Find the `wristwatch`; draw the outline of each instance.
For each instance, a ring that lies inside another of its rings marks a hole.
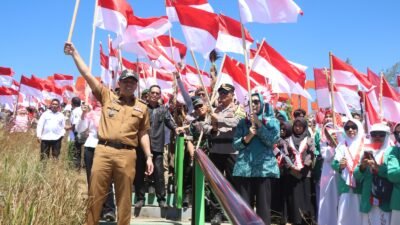
[[[149,158],[153,158],[153,154],[149,153],[151,154],[146,155],[146,160]]]

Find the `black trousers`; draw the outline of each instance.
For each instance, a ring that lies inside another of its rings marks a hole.
[[[52,158],[58,159],[58,158],[60,154],[62,138],[64,137],[61,137],[57,140],[41,140],[41,146],[40,144],[41,149],[40,160],[44,160],[45,159],[50,158],[50,150]]]
[[[84,149],[84,159],[86,167],[87,181],[88,185],[90,185],[89,180],[90,182],[91,171],[93,163],[94,152],[95,150],[94,148],[86,147]],[[103,214],[111,211],[114,212],[115,212],[114,194],[114,192],[111,183],[109,190],[109,194],[108,192],[107,197],[105,202],[103,205]]]
[[[77,135],[79,134],[76,132],[74,132],[75,138],[73,149],[73,163],[75,167],[75,168],[80,169],[81,167],[81,162],[82,148],[84,143],[79,143],[78,140]]]
[[[152,151],[153,157],[154,170],[152,176],[155,183],[155,188],[157,200],[158,202],[162,201],[166,201],[165,182],[164,175],[163,152],[156,152]],[[145,190],[144,177],[145,177],[144,173],[146,166],[146,159],[144,155],[143,151],[136,151],[138,152],[142,152],[140,158],[138,153],[136,166],[137,172],[135,179],[135,194],[137,195],[136,200],[145,200]],[[140,161],[143,162],[144,166],[139,164]]]
[[[267,225],[271,224],[271,217],[270,213],[271,209],[271,179],[266,177],[235,177],[237,184],[237,189],[239,193],[245,202],[251,207],[253,206],[253,202],[255,201],[256,213],[264,222]]]

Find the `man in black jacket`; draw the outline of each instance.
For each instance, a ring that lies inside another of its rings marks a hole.
[[[157,199],[160,207],[166,207],[166,197],[164,176],[163,155],[165,139],[165,126],[176,133],[180,133],[180,128],[178,128],[169,111],[168,108],[160,104],[159,101],[161,98],[161,90],[160,86],[156,85],[152,85],[149,89],[148,96],[148,106],[150,117],[150,141],[151,149],[153,156],[154,171],[153,176],[155,183],[155,187]],[[135,183],[136,197],[138,201],[136,202],[135,207],[142,207],[144,203],[144,176],[142,177],[136,177],[137,181]]]

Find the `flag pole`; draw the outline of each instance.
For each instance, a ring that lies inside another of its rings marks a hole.
[[[255,55],[254,58],[254,59],[257,58],[257,57],[259,54],[262,46],[265,41],[265,38],[262,39],[259,49],[258,47]],[[250,66],[250,71],[252,71],[254,67],[254,60],[253,60]]]
[[[336,127],[336,115],[334,103],[334,97],[333,93],[334,89],[333,82],[333,63],[332,52],[329,52],[330,70],[330,76],[328,76],[326,68],[325,71],[326,72],[325,75],[326,75],[330,91],[331,102],[332,112],[332,118],[334,127]]]
[[[67,42],[71,42],[72,38],[72,36],[74,29],[76,18],[76,17],[78,10],[80,2],[80,0],[76,0],[75,5],[75,6],[72,19],[69,32]]]
[[[205,86],[203,81],[201,73],[196,59],[194,54],[193,50],[190,50],[193,60],[195,64],[195,66],[197,70],[199,77],[202,87],[204,90],[207,100],[209,106],[211,107],[211,103],[210,98],[208,92],[208,91]]]
[[[177,80],[176,76],[173,76],[173,88],[174,92],[173,99],[173,105],[176,106],[177,97],[178,89],[177,84]],[[174,52],[173,50],[171,29],[168,29],[169,39],[170,44],[171,58],[174,63],[175,63],[175,66],[177,69],[178,74],[179,72],[178,68],[174,59]]]
[[[96,0],[95,3],[94,12],[94,16],[92,26],[91,46],[90,49],[89,64],[89,68],[90,74],[92,71],[93,56],[94,46],[95,34],[96,28],[94,24],[94,22],[97,16],[97,8],[98,0]],[[89,92],[89,88],[90,89],[86,81],[85,92],[85,101],[88,102],[90,90]],[[78,1],[80,0],[76,0]]]
[[[137,56],[136,61],[136,71],[138,78],[137,86],[138,94],[138,98],[141,98],[140,85],[140,78],[139,63],[139,59]],[[153,72],[153,67],[152,70]]]
[[[216,99],[215,100],[216,96],[217,88],[216,86],[218,82],[217,81],[219,80],[216,80],[213,88],[213,92],[211,98],[211,104],[213,104],[214,103]],[[222,59],[221,64],[219,71],[219,72],[220,73],[216,74],[218,78],[221,75],[224,62],[226,58],[226,53],[225,53]]]
[[[383,106],[382,102],[383,96],[383,80],[384,74],[382,71],[380,74],[380,83],[379,98],[380,114],[380,121],[383,121]]]

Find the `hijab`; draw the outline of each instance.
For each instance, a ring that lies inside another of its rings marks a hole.
[[[292,128],[292,136],[293,144],[295,145],[296,149],[300,149],[299,148],[301,141],[306,138],[309,134],[307,131],[308,125],[307,120],[303,117],[298,117],[294,120]],[[303,128],[303,132],[300,134],[296,134],[294,130],[294,127],[296,123],[300,123],[301,124]]]

